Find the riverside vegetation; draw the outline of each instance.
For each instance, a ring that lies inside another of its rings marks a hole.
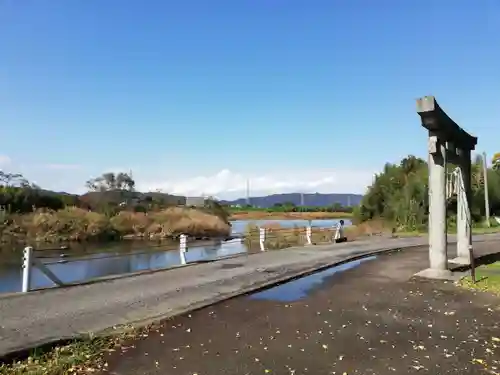
[[[186,198],[160,193],[139,193],[134,190],[135,183],[129,175],[122,173],[107,173],[86,183],[90,191],[82,196],[47,191],[29,182],[20,175],[0,171],[0,242],[45,242],[107,240],[131,237],[136,238],[158,239],[173,238],[182,233],[197,237],[213,237],[230,235],[230,228],[227,211],[215,201],[207,200],[203,207],[185,207]]]
[[[369,186],[359,206],[354,207],[351,219],[353,223],[353,227],[347,227],[345,231],[348,240],[365,236],[386,234],[399,236],[410,235],[418,235],[427,232],[429,207],[428,200],[428,167],[427,162],[410,154],[398,163],[387,163],[381,172],[375,176],[373,184]],[[471,214],[473,222],[473,232],[482,233],[499,230],[498,223],[491,218],[489,229],[485,224],[484,185],[483,160],[478,155],[471,165],[472,195]],[[283,228],[278,225],[271,225],[268,229],[266,243],[267,249],[284,248],[305,243],[305,228]],[[487,169],[490,216],[500,215],[500,153],[493,161],[492,167]],[[456,197],[452,197],[447,201],[448,229],[452,234],[456,229]],[[312,243],[319,243],[332,240],[333,229],[312,229]],[[252,248],[258,246],[259,236],[258,228],[250,225],[247,229],[247,244]],[[456,166],[450,165],[447,167],[450,173]]]
[[[354,209],[353,218],[356,223],[362,223],[374,220],[382,220],[388,228],[403,232],[419,232],[427,230],[429,205],[428,200],[428,165],[424,160],[410,155],[396,164],[387,163],[384,167],[382,172],[376,175],[374,182],[368,189],[359,206]],[[484,227],[485,210],[484,199],[484,184],[483,159],[478,155],[473,162],[471,175],[472,185],[472,191],[471,214],[474,228]],[[493,166],[487,170],[489,202],[489,208],[491,216],[499,215],[500,211],[500,163],[494,160]],[[456,229],[456,213],[457,207],[456,198],[452,197],[447,201],[448,226],[451,232]],[[447,170],[450,172],[456,167],[450,164]],[[491,220],[491,226],[498,226],[496,220]]]

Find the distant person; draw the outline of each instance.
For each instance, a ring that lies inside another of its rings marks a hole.
[[[339,243],[344,242],[348,239],[344,236],[344,220],[341,219],[337,224],[335,227],[335,229],[334,242]]]

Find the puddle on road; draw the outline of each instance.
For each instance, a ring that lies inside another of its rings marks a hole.
[[[316,287],[324,283],[326,278],[335,274],[341,272],[354,268],[365,262],[376,259],[376,256],[371,256],[365,258],[349,262],[336,266],[331,267],[322,271],[270,288],[250,295],[248,298],[256,300],[268,300],[284,302],[291,302],[299,300],[305,297]]]

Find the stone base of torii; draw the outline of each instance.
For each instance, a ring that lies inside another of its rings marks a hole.
[[[417,112],[421,119],[422,126],[428,130],[429,205],[429,268],[422,271],[416,275],[423,277],[442,279],[451,278],[452,274],[448,267],[447,230],[447,217],[446,213],[447,197],[447,175],[446,166],[448,162],[458,166],[454,174],[457,198],[457,257],[449,262],[465,265],[470,264],[472,253],[472,239],[470,206],[472,193],[471,188],[471,154],[477,143],[477,138],[472,136],[455,123],[441,108],[433,96],[427,96],[417,100]]]

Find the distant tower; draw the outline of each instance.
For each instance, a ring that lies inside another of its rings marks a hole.
[[[347,206],[350,207],[351,205],[351,197],[352,196],[348,195],[347,200]]]
[[[302,206],[306,205],[304,203],[304,193],[301,193],[301,206]]]
[[[246,190],[246,201],[247,205],[250,205],[250,183],[249,179],[247,179]]]

